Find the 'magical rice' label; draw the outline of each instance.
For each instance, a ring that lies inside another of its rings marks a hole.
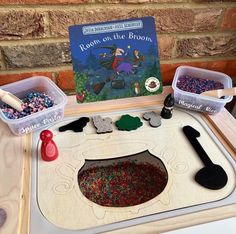
[[[206,106],[202,105],[204,104],[199,104],[199,105],[186,102],[187,101],[180,100],[179,99],[178,104],[186,108],[195,110],[205,112],[207,112],[211,114],[217,113],[217,111],[214,107]]]

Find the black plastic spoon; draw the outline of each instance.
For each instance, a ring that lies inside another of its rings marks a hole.
[[[223,188],[227,183],[228,179],[227,175],[224,170],[221,166],[213,163],[199,142],[198,143],[197,137],[200,137],[200,133],[197,130],[190,126],[183,126],[183,131],[186,136],[193,147],[204,164],[205,166],[196,173],[195,178],[196,182],[205,187],[209,189],[215,190]]]

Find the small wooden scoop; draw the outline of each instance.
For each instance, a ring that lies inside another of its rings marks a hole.
[[[15,109],[20,112],[23,111],[22,104],[23,106],[23,102],[17,97],[11,93],[8,92],[1,89],[0,90],[0,98],[2,101]]]
[[[236,87],[232,88],[222,89],[214,90],[206,91],[200,94],[201,95],[213,97],[220,98],[223,96],[235,96],[236,94]]]

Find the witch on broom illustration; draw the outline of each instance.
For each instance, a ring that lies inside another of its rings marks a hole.
[[[114,72],[109,78],[108,76],[105,83],[105,81],[98,83],[93,86],[94,92],[98,95],[106,83],[111,81],[115,79],[121,72],[124,72],[126,74],[130,74],[134,73],[132,64],[124,61],[127,54],[123,49],[119,48],[118,48],[115,44],[111,46],[107,46],[97,47],[98,48],[102,48],[110,50],[110,52],[109,54],[105,53],[100,54],[100,60],[101,58],[100,64],[108,70],[112,70]]]

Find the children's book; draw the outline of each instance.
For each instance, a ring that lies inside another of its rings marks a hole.
[[[113,99],[151,95],[161,93],[163,89],[160,68],[155,22],[153,17],[145,17],[126,20],[113,21],[93,24],[77,25],[69,27],[69,34],[75,84],[76,84],[76,95],[78,103],[99,101]]]

